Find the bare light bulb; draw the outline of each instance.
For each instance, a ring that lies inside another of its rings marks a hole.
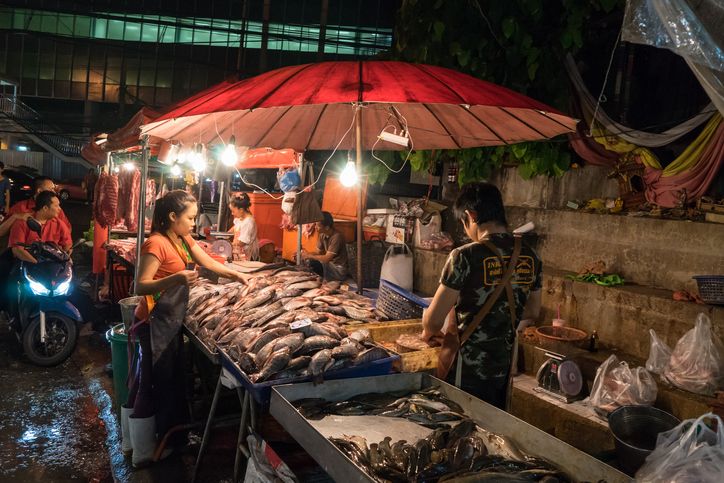
[[[221,160],[224,165],[230,167],[236,165],[238,158],[236,150],[235,141],[235,136],[231,136],[231,138],[229,142],[222,153]]]
[[[340,181],[343,186],[347,187],[351,187],[358,183],[358,176],[354,162],[350,160],[348,160],[346,165],[340,175]]]
[[[175,177],[177,177],[181,176],[182,172],[181,168],[177,163],[170,168],[170,174]]]
[[[198,172],[202,172],[206,169],[207,163],[203,151],[203,144],[197,144],[196,148],[191,156],[191,166],[194,171]]]
[[[135,164],[131,162],[128,162],[124,163],[123,167],[125,171],[133,171],[135,168]]]

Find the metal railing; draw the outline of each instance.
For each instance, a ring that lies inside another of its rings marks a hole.
[[[0,112],[20,125],[63,155],[71,157],[80,157],[81,149],[87,140],[69,137],[56,133],[60,130],[57,127],[45,122],[40,114],[24,103],[17,98],[0,93]]]

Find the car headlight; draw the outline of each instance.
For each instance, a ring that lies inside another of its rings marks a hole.
[[[66,295],[68,292],[70,288],[70,280],[66,280],[58,285],[53,292],[54,295]]]
[[[40,283],[33,280],[26,276],[27,281],[28,279],[30,289],[35,295],[46,296],[50,294],[50,290],[48,290],[45,286]]]

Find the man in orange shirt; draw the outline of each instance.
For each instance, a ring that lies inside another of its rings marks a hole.
[[[7,212],[7,217],[0,227],[0,238],[11,231],[14,222],[20,220],[25,221],[29,215],[34,212],[35,205],[38,194],[44,191],[55,192],[55,185],[51,178],[42,176],[34,178],[35,193],[35,197],[15,203]],[[70,222],[62,209],[59,207],[58,220],[66,226],[69,234],[71,233],[72,229]]]
[[[72,247],[72,241],[69,230],[59,218],[60,209],[60,202],[57,194],[51,191],[43,191],[36,196],[36,203],[33,217],[41,224],[42,228],[40,236],[29,228],[25,222],[15,223],[11,230],[8,244],[12,249],[13,255],[20,260],[32,263],[38,262],[22,245],[41,240],[45,242],[54,242],[68,253]]]

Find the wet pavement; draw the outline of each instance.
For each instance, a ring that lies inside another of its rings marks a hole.
[[[197,444],[191,444],[182,451],[146,469],[134,470],[120,450],[120,427],[113,403],[112,379],[106,372],[106,366],[110,361],[110,348],[103,335],[93,331],[86,325],[75,351],[69,360],[54,368],[41,368],[32,365],[24,359],[14,335],[4,323],[0,323],[0,380],[3,386],[0,401],[0,482],[46,481],[51,482],[78,481],[103,482],[178,482],[189,481],[198,449],[198,435],[190,438]],[[215,431],[197,481],[206,482],[229,481],[233,470],[234,448],[236,429],[230,428]]]

